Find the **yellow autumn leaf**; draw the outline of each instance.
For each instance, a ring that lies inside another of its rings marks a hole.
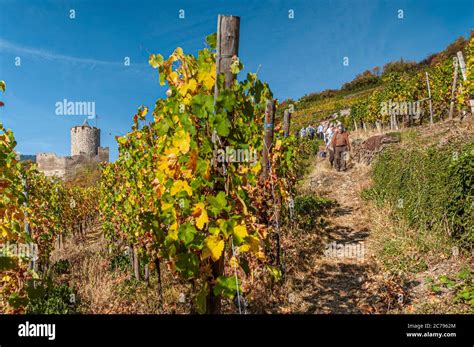
[[[256,174],[255,175],[259,173],[261,169],[261,162],[259,161],[257,161],[255,165],[254,164],[252,168],[251,169],[252,173]]]
[[[8,231],[4,226],[0,225],[1,233],[2,238],[7,238],[8,234],[9,235]]]
[[[238,267],[239,265],[237,260],[235,256],[233,256],[230,260],[229,262],[230,266],[234,267]]]
[[[180,149],[176,148],[171,147],[173,148],[168,148],[165,150],[165,154],[169,161],[170,159],[170,158],[178,160],[177,159],[177,155],[179,154],[179,150]]]
[[[248,237],[250,249],[253,253],[258,253],[260,249],[260,242],[259,238],[253,235],[251,235]]]
[[[171,203],[163,202],[161,207],[163,211],[173,207],[173,204]]]
[[[215,80],[215,68],[210,71],[211,72],[199,71],[198,74],[197,78],[200,83],[202,83],[209,91],[214,86]]]
[[[181,171],[183,177],[187,179],[189,179],[193,177],[193,174],[191,170],[183,169]]]
[[[171,186],[170,194],[173,196],[183,191],[184,191],[190,196],[192,196],[192,189],[189,185],[187,181],[178,180],[174,182],[172,188]]]
[[[258,251],[256,254],[257,258],[261,259],[259,260],[264,260],[266,259],[265,254],[263,251]]]
[[[238,172],[238,173],[242,175],[242,174],[246,174],[249,170],[249,167],[245,165],[239,165]]]
[[[248,252],[250,249],[250,245],[248,244],[244,244],[240,246],[239,249],[240,252],[245,253],[243,252]]]
[[[209,222],[207,211],[206,211],[204,203],[200,202],[196,204],[194,208],[193,215],[196,219],[196,227],[200,230],[202,230],[205,224]]]
[[[173,82],[176,83],[178,81],[179,77],[178,73],[176,71],[172,71],[169,76],[168,79]]]
[[[137,115],[139,118],[140,119],[144,119],[148,112],[148,107],[144,106],[143,106],[138,110]]]
[[[224,241],[220,239],[219,238],[218,236],[214,235],[209,235],[205,240],[205,247],[203,250],[201,257],[204,259],[211,257],[213,261],[215,261],[219,260],[222,255],[224,248]]]
[[[190,105],[192,101],[192,97],[191,94],[186,94],[185,98],[183,100],[183,104],[188,105]]]
[[[279,151],[281,148],[282,144],[282,140],[280,139],[279,138],[276,142],[275,147],[275,151]]]
[[[190,147],[190,140],[191,142],[190,134],[186,132],[182,129],[181,129],[176,132],[174,137],[173,140],[173,146],[174,146],[179,149],[179,150],[182,154],[186,154],[189,151]]]
[[[240,244],[248,235],[247,229],[245,225],[238,225],[234,227],[233,232],[233,236],[237,243]]]
[[[178,240],[178,226],[177,221],[170,226],[167,237],[168,236],[170,239],[175,241]]]
[[[195,93],[197,89],[197,83],[195,79],[191,79],[190,81],[189,79],[188,85],[188,89],[191,93]]]
[[[186,87],[188,87],[186,83],[181,83],[177,88],[177,89],[181,96],[185,96],[187,93],[188,88]]]

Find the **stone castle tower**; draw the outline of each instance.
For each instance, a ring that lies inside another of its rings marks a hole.
[[[100,129],[95,127],[91,127],[85,120],[81,126],[75,126],[71,128],[71,156],[79,155],[83,154],[87,156],[93,156],[98,155],[98,150],[100,146]]]
[[[38,165],[38,170],[45,173],[46,176],[55,176],[67,179],[75,174],[82,166],[92,164],[97,165],[101,162],[109,162],[109,148],[104,148],[100,147],[100,128],[90,126],[86,121],[81,125],[72,127],[70,132],[71,136],[71,156],[62,157],[58,156],[54,153],[39,153],[36,157],[36,161]]]

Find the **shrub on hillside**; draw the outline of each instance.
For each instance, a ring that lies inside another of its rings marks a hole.
[[[420,149],[392,148],[383,152],[375,162],[373,174],[374,186],[363,194],[381,203],[389,203],[393,208],[395,215],[405,219],[411,227],[426,230],[434,230],[447,232],[455,240],[467,248],[472,247],[474,239],[474,214],[473,210],[474,198],[474,141],[467,144],[454,143],[443,147],[435,146]]]
[[[294,204],[295,211],[298,227],[304,230],[308,231],[313,229],[318,223],[320,216],[329,209],[335,207],[336,203],[334,200],[328,198],[312,195],[302,195],[296,197]]]

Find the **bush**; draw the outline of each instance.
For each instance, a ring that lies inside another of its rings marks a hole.
[[[388,203],[393,207],[394,215],[407,221],[409,226],[417,228],[423,231],[447,231],[454,240],[467,248],[472,247],[474,239],[473,187],[474,167],[474,142],[466,144],[454,143],[441,148],[434,146],[421,149],[392,148],[383,152],[375,162],[373,176],[374,184],[373,188],[363,193],[363,197],[373,199],[380,203]]]
[[[126,271],[127,269],[131,267],[131,264],[129,255],[125,253],[120,253],[115,255],[114,255],[111,260],[109,270],[112,271],[118,270],[122,271]]]
[[[52,270],[56,275],[66,274],[70,272],[70,265],[71,267],[69,260],[65,259],[63,259],[58,261],[52,266]]]
[[[318,138],[310,139],[306,137],[304,138],[298,138],[297,146],[298,160],[295,167],[295,171],[297,178],[302,178],[306,173],[309,166],[309,161],[317,155],[320,147],[324,142]]]
[[[41,292],[43,294],[36,297],[31,297],[27,309],[27,314],[69,314],[76,313],[75,306],[76,308],[76,296],[73,290],[65,284],[57,285],[50,283],[45,289],[41,288],[36,289],[36,293]]]
[[[326,198],[312,195],[303,195],[295,197],[294,208],[298,227],[304,230],[311,230],[318,225],[317,223],[322,213],[335,206],[335,201],[331,199]]]

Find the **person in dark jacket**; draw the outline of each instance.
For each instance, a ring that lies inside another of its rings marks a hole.
[[[347,156],[350,149],[349,135],[347,131],[346,132],[342,126],[343,125],[339,125],[336,132],[332,138],[331,142],[333,146],[334,150],[335,161],[334,163],[337,171],[346,171],[347,167]]]

